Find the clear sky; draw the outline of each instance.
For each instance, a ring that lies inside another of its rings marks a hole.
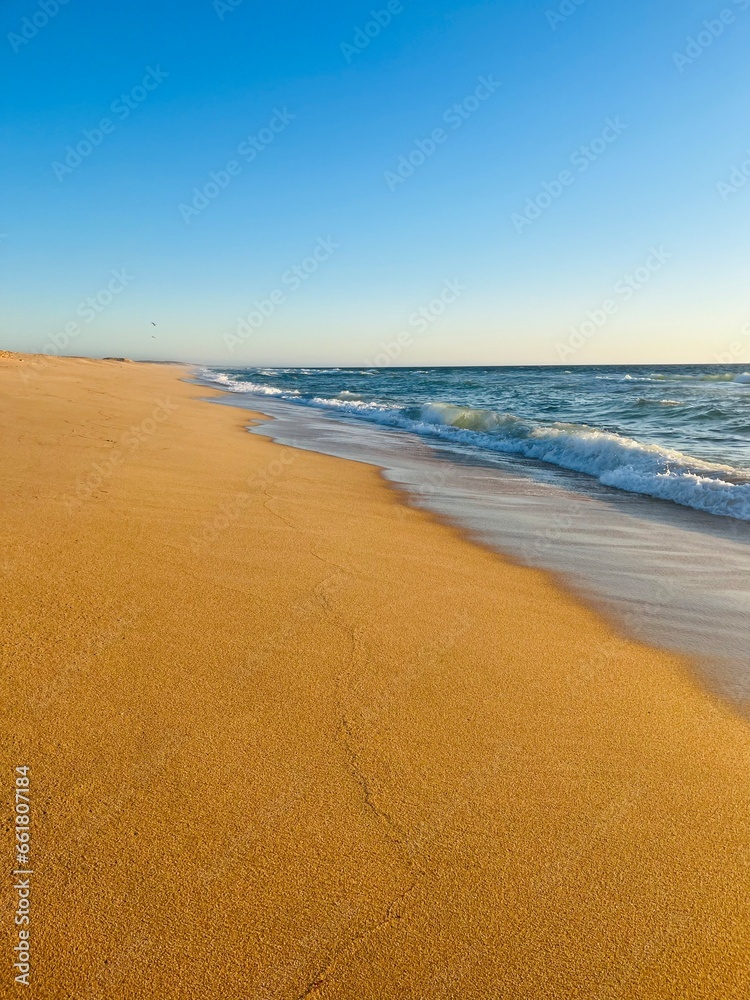
[[[120,6],[81,0],[7,0],[1,5],[3,174],[0,240],[3,348],[68,353],[255,365],[366,364],[401,336],[397,364],[709,362],[732,347],[739,362],[750,358],[749,320],[750,126],[747,113],[750,0],[628,0],[506,0],[502,2],[330,0],[325,3],[189,0],[171,6],[136,0]]]

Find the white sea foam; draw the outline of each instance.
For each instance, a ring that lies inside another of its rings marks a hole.
[[[750,373],[735,374],[731,373],[710,373],[696,374],[662,373],[656,372],[645,375],[632,375],[628,373],[622,377],[622,381],[649,382],[720,383],[750,384]]]
[[[233,392],[274,396],[282,396],[287,398],[300,396],[298,390],[285,390],[260,384],[238,380],[227,374],[200,369],[197,373],[204,380],[217,383],[221,387]]]
[[[475,435],[474,443],[493,450],[522,455],[593,476],[606,485],[667,500],[715,514],[750,520],[750,482],[735,481],[746,477],[731,466],[705,462],[657,445],[644,444],[623,436],[582,425],[556,423],[544,425],[507,414],[467,409],[440,404],[430,404],[422,409],[423,419],[448,428],[457,428]]]
[[[505,413],[435,402],[409,408],[353,398],[300,397],[299,393],[237,380],[223,373],[207,372],[202,377],[232,391],[270,395],[297,403],[331,410],[384,425],[497,452],[523,456],[595,477],[604,485],[669,501],[716,515],[750,521],[750,477],[747,472],[728,465],[707,462],[655,444],[646,444],[625,436],[586,425],[560,422],[547,424]]]

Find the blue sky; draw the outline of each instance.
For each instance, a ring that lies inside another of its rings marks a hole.
[[[12,349],[254,365],[366,364],[402,335],[398,364],[710,362],[738,341],[750,360],[747,236],[750,217],[750,131],[746,109],[750,0],[713,3],[678,0],[449,2],[352,2],[258,4],[252,0],[187,0],[176,10],[136,0],[121,8],[77,0],[6,0],[1,9],[4,176],[1,213],[2,346]],[[439,302],[448,281],[458,292]]]

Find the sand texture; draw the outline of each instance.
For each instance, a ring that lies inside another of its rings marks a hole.
[[[178,367],[6,355],[0,359],[2,422],[2,748],[4,960],[0,993],[52,1000],[234,998],[238,1000],[569,1000],[738,1000],[750,997],[750,730],[675,657],[628,642],[547,576],[501,559],[404,503],[371,467],[286,448],[244,431],[247,412],[209,404]],[[31,767],[33,895],[31,989],[14,985],[11,972],[13,831],[9,823],[15,766]]]

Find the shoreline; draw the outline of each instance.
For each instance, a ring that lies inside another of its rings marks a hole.
[[[514,563],[545,571],[566,591],[604,617],[622,636],[689,658],[694,672],[714,692],[748,717],[750,713],[750,679],[746,670],[750,651],[750,619],[741,613],[741,604],[750,600],[746,526],[664,501],[605,489],[581,474],[555,470],[555,486],[536,481],[537,472],[516,461],[505,463],[458,454],[407,430],[378,425],[263,395],[239,393],[220,385],[219,403],[266,415],[266,427],[254,426],[250,430],[281,444],[372,466],[406,503],[459,530],[463,538]],[[216,384],[193,372],[194,384],[215,390]],[[612,551],[601,542],[608,538]]]
[[[34,985],[39,996],[260,996],[341,998],[498,995],[741,998],[750,979],[747,916],[750,733],[745,722],[701,686],[680,658],[623,638],[545,573],[502,558],[400,498],[371,466],[290,448],[246,432],[247,410],[203,404],[207,389],[183,379],[189,369],[51,358],[26,387],[13,369],[28,363],[0,358],[10,502],[4,570],[9,590],[3,742],[8,767],[30,760],[36,793],[36,835],[45,871],[35,884]],[[62,500],[86,481],[90,490],[71,511]],[[196,554],[189,544],[207,524],[213,533]],[[100,470],[118,447],[123,460]]]

